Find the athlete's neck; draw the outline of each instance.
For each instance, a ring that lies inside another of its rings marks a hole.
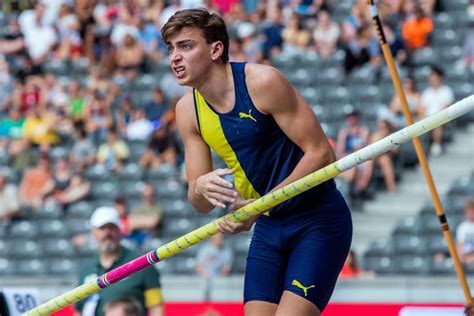
[[[234,84],[231,65],[230,63],[213,65],[201,82],[195,87],[208,103],[209,102],[218,112],[226,112],[232,109],[235,103]]]

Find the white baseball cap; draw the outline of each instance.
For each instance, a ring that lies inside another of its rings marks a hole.
[[[97,208],[92,215],[90,221],[91,226],[95,228],[99,228],[107,224],[111,223],[117,226],[118,227],[120,227],[120,219],[118,213],[118,212],[115,207],[109,206],[103,206]]]

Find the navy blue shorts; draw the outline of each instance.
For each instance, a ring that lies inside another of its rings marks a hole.
[[[318,201],[313,210],[296,213],[277,218],[261,216],[257,219],[248,254],[244,290],[244,301],[263,301],[278,304],[284,291],[290,291],[314,303],[320,311],[324,310],[333,292],[338,277],[349,251],[352,238],[352,223],[350,211],[344,199],[338,190],[333,190],[322,201]]]

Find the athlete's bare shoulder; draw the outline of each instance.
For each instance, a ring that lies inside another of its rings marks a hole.
[[[189,88],[183,97],[177,102],[176,107],[176,116],[179,132],[190,132],[194,130],[197,131],[197,125],[194,104],[193,90]]]
[[[294,96],[293,88],[285,76],[277,69],[271,66],[265,65],[248,63],[245,68],[246,82],[249,93],[256,107],[264,113],[268,113],[272,112],[271,107],[285,101]]]

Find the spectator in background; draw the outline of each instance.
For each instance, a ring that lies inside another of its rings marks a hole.
[[[170,129],[169,124],[155,130],[152,135],[151,139],[146,150],[140,158],[139,164],[146,169],[158,169],[161,164],[166,163],[176,165],[178,157],[178,145],[173,133]]]
[[[8,182],[7,178],[4,174],[0,173],[0,229],[3,229],[2,226],[7,225],[18,215],[19,209],[19,201],[18,188],[13,184]]]
[[[151,100],[145,104],[144,108],[146,116],[148,120],[155,124],[159,123],[162,116],[169,108],[168,103],[161,88],[156,88],[154,91],[153,96]]]
[[[396,183],[394,167],[393,162],[393,158],[396,154],[397,150],[391,150],[374,159],[367,162],[371,175],[374,165],[374,163],[381,168],[382,173],[385,185],[386,191],[393,194],[396,190]],[[393,133],[394,132],[393,125],[388,118],[380,117],[377,122],[377,130],[372,133],[370,137],[370,145]]]
[[[148,238],[152,238],[157,235],[157,231],[162,219],[162,211],[156,200],[155,189],[151,184],[145,184],[143,188],[142,197],[142,202],[131,210],[128,216],[128,221],[125,226],[127,231],[131,233],[127,238],[134,240],[138,245],[142,245]]]
[[[454,100],[454,94],[451,88],[444,84],[444,72],[440,69],[433,66],[429,79],[429,87],[422,92],[421,101],[424,116],[430,116],[442,110],[450,105]],[[430,151],[433,156],[438,156],[442,154],[443,127],[436,127],[432,133],[432,142]]]
[[[50,162],[49,157],[43,154],[38,160],[37,165],[33,168],[27,171],[23,177],[21,181],[20,188],[20,204],[25,207],[27,207],[35,211],[39,209],[42,205],[43,199],[45,195],[45,189],[46,185],[52,178],[52,173],[50,167]]]
[[[68,93],[69,91],[69,108],[66,110],[72,120],[76,122],[78,121],[82,121],[84,118],[86,110],[86,104],[84,96],[84,92],[79,84],[76,80],[71,80],[69,84]]]
[[[78,18],[72,11],[73,8],[68,5],[63,3],[60,8],[59,15],[57,23],[57,28],[59,32],[59,46],[56,52],[59,59],[66,60],[76,60],[82,57],[83,53],[82,49],[83,41],[80,35],[80,23]]]
[[[69,160],[72,165],[76,166],[76,168],[80,170],[84,170],[95,162],[95,157],[96,149],[93,143],[88,137],[87,133],[84,128],[83,124],[76,124],[75,133],[74,144],[70,152]]]
[[[263,25],[263,32],[265,36],[265,40],[263,44],[263,59],[269,59],[272,55],[280,53],[283,43],[282,33],[285,26],[282,20],[282,13],[280,7],[273,7],[271,11],[270,17],[269,21],[265,22]]]
[[[54,170],[52,178],[45,186],[44,190],[45,198],[45,203],[57,204],[65,208],[70,204],[78,201],[86,197],[90,191],[90,183],[84,178],[80,172],[74,172],[69,168],[69,164],[66,158],[59,158],[56,162],[55,170]]]
[[[406,98],[409,109],[415,121],[419,120],[422,116],[423,110],[421,104],[421,94],[417,89],[413,77],[409,77],[403,80],[403,88]],[[403,113],[401,104],[397,93],[395,93],[390,103],[390,109],[396,118],[397,123],[396,127],[400,128],[406,126],[406,120]]]
[[[117,67],[116,74],[124,77],[131,80],[137,77],[143,64],[145,60],[145,52],[142,44],[136,40],[136,38],[130,34],[126,34],[123,40],[123,45],[118,46],[116,52],[116,65]]]
[[[80,265],[79,280],[80,284],[86,283],[111,270],[139,256],[139,253],[124,247],[120,245],[121,236],[120,229],[120,219],[116,209],[112,207],[99,207],[94,212],[91,217],[90,223],[92,227],[92,235],[98,246],[98,256],[86,264]],[[161,287],[158,272],[153,266],[132,275],[111,287],[91,296],[87,299],[75,304],[76,309],[82,313],[88,312],[88,315],[102,316],[105,315],[104,308],[108,302],[116,300],[125,297],[132,297],[138,301],[142,309],[141,316],[162,316],[163,312]]]
[[[233,257],[232,250],[225,246],[223,234],[219,233],[213,236],[200,247],[197,253],[197,261],[196,270],[199,276],[207,278],[211,278],[219,276],[226,276],[230,274],[232,265]]]
[[[336,156],[340,159],[366,146],[369,140],[369,129],[360,123],[360,113],[354,110],[346,115],[345,124],[347,125],[339,131],[336,144]],[[366,162],[364,163],[341,174],[342,177],[351,184],[351,194],[355,197],[365,196],[366,190],[371,178],[371,172]]]
[[[9,116],[0,121],[0,138],[5,137],[10,141],[17,141],[22,139],[24,132],[25,118],[21,116],[20,111],[15,107],[10,107],[8,112]]]
[[[464,62],[468,70],[472,73],[474,73],[474,4],[471,6],[473,7],[472,12],[469,23],[469,27],[467,31],[463,47],[463,54]]]
[[[104,308],[105,316],[138,316],[142,315],[142,309],[138,301],[132,297],[124,297],[108,302]]]
[[[44,93],[41,88],[43,84],[41,78],[34,76],[27,76],[24,85],[17,85],[16,90],[14,96],[14,104],[18,104],[20,106],[20,110],[22,114],[26,114],[29,110],[37,107],[44,108],[46,105],[46,101]]]
[[[433,23],[430,17],[426,16],[426,15],[422,8],[419,4],[415,4],[414,12],[414,16],[409,18],[403,23],[402,28],[402,34],[404,41],[405,46],[408,52],[411,53],[418,49],[428,46],[430,43],[430,36],[433,31]]]
[[[126,129],[126,135],[128,140],[133,141],[133,140],[138,141],[145,141],[149,139],[154,129],[154,124],[146,118],[145,113],[142,109],[136,109],[133,113],[132,120],[128,125]]]
[[[37,145],[43,145],[48,146],[56,144],[59,142],[59,138],[56,132],[56,120],[51,112],[42,111],[39,107],[35,107],[30,110],[25,122],[24,127],[24,137],[30,140],[32,144]]]
[[[123,140],[119,139],[117,134],[115,130],[110,129],[106,137],[106,142],[100,145],[98,150],[97,157],[97,162],[106,166],[106,168],[115,172],[119,172],[122,166],[124,161],[129,158],[129,149],[127,145]]]
[[[5,59],[1,53],[1,49],[0,50],[0,113],[4,112],[11,103],[12,101],[13,93],[12,95],[13,89],[13,78],[10,73],[9,66],[5,60]],[[1,42],[0,47],[1,48]]]
[[[351,279],[358,278],[362,272],[362,270],[359,265],[356,255],[355,251],[351,249],[349,252],[348,256],[340,273],[340,278],[343,279]]]
[[[302,52],[308,48],[311,38],[311,34],[308,30],[304,28],[301,18],[296,14],[292,14],[288,23],[286,27],[282,30],[283,46],[283,52],[292,54]]]
[[[367,64],[373,67],[378,67],[381,63],[379,47],[377,40],[374,36],[373,29],[370,24],[363,24],[358,30],[356,39],[349,41],[344,49],[345,53],[344,66],[346,73],[350,73],[353,70]]]
[[[315,28],[313,32],[313,38],[315,43],[315,47],[318,54],[324,59],[329,58],[331,54],[335,52],[337,43],[340,33],[340,29],[337,23],[333,22],[330,15],[328,11],[322,10],[318,12],[317,19],[317,23]]]
[[[460,257],[460,261],[464,264],[472,264],[474,261],[474,199],[470,199],[465,202],[464,210],[465,220],[461,223],[459,225],[456,231],[457,249]]]
[[[87,132],[91,134],[95,144],[97,144],[105,138],[107,131],[112,125],[112,121],[110,111],[110,105],[107,100],[103,95],[103,93],[96,91],[93,96],[93,98],[87,106],[85,117],[85,124]]]
[[[371,25],[371,17],[367,6],[367,2],[362,0],[357,0],[354,4],[351,10],[351,14],[349,16],[342,24],[342,31],[341,38],[344,43],[348,43],[357,39],[360,28],[364,25]]]

